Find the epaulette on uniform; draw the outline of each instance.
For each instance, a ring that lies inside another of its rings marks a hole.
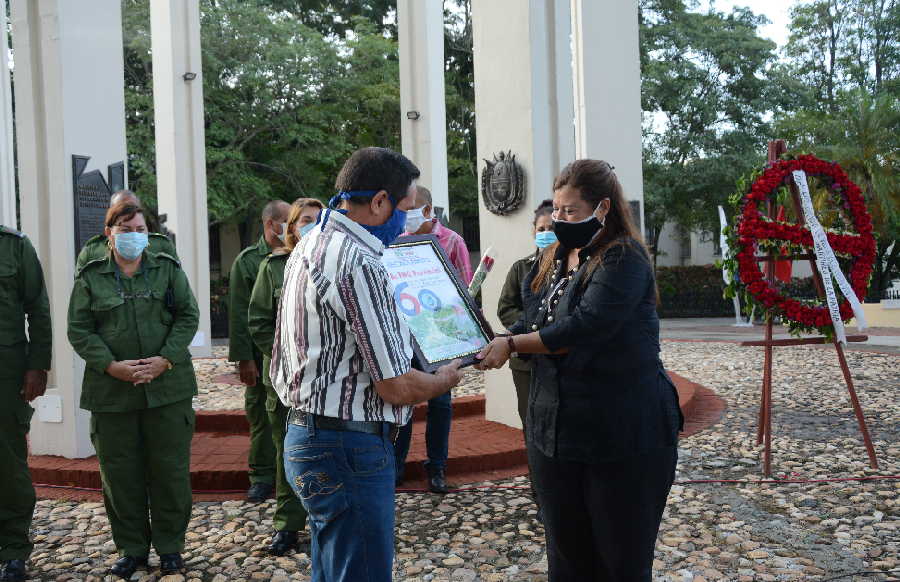
[[[94,268],[99,265],[106,263],[108,257],[104,256],[105,257],[99,257],[92,259],[86,263],[79,269],[75,273],[75,278],[77,278],[83,273],[90,269]]]
[[[0,225],[0,234],[15,236],[19,238],[24,238],[25,234],[21,232],[11,228],[4,226]]]
[[[101,242],[106,243],[107,237],[103,234],[99,234],[91,237],[84,243],[85,247],[89,245],[99,243]]]
[[[181,265],[179,260],[171,255],[165,252],[158,252],[153,255],[157,258],[166,259],[176,264],[180,269]],[[160,235],[163,236],[165,235]]]

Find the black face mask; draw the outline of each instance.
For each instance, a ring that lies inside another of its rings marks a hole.
[[[559,221],[553,218],[554,230],[558,240],[562,246],[568,249],[578,249],[587,246],[601,229],[604,225],[593,212],[589,217],[577,222],[573,222]]]

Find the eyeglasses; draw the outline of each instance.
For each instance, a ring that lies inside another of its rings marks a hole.
[[[146,226],[140,226],[134,227],[119,225],[114,225],[112,228],[113,231],[118,234],[124,233],[137,232],[142,233],[147,231]]]

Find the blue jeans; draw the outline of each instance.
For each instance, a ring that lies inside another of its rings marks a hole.
[[[382,436],[357,432],[320,429],[289,424],[285,439],[284,458],[286,478],[307,511],[311,538],[312,582],[391,582],[394,545],[394,490],[395,470],[392,446],[387,428]]]
[[[428,401],[425,439],[429,467],[444,470],[446,467],[448,456],[449,440],[452,418],[452,395],[449,391]],[[404,465],[410,446],[412,431],[412,420],[400,428],[395,446],[396,465],[399,471]]]

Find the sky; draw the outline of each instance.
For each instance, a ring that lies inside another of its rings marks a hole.
[[[722,12],[730,13],[733,7],[747,7],[756,14],[765,16],[772,22],[760,29],[760,36],[771,39],[778,45],[779,49],[783,47],[789,37],[790,9],[797,2],[790,2],[783,0],[702,0],[701,9],[708,7],[709,3],[714,3],[715,10]]]

